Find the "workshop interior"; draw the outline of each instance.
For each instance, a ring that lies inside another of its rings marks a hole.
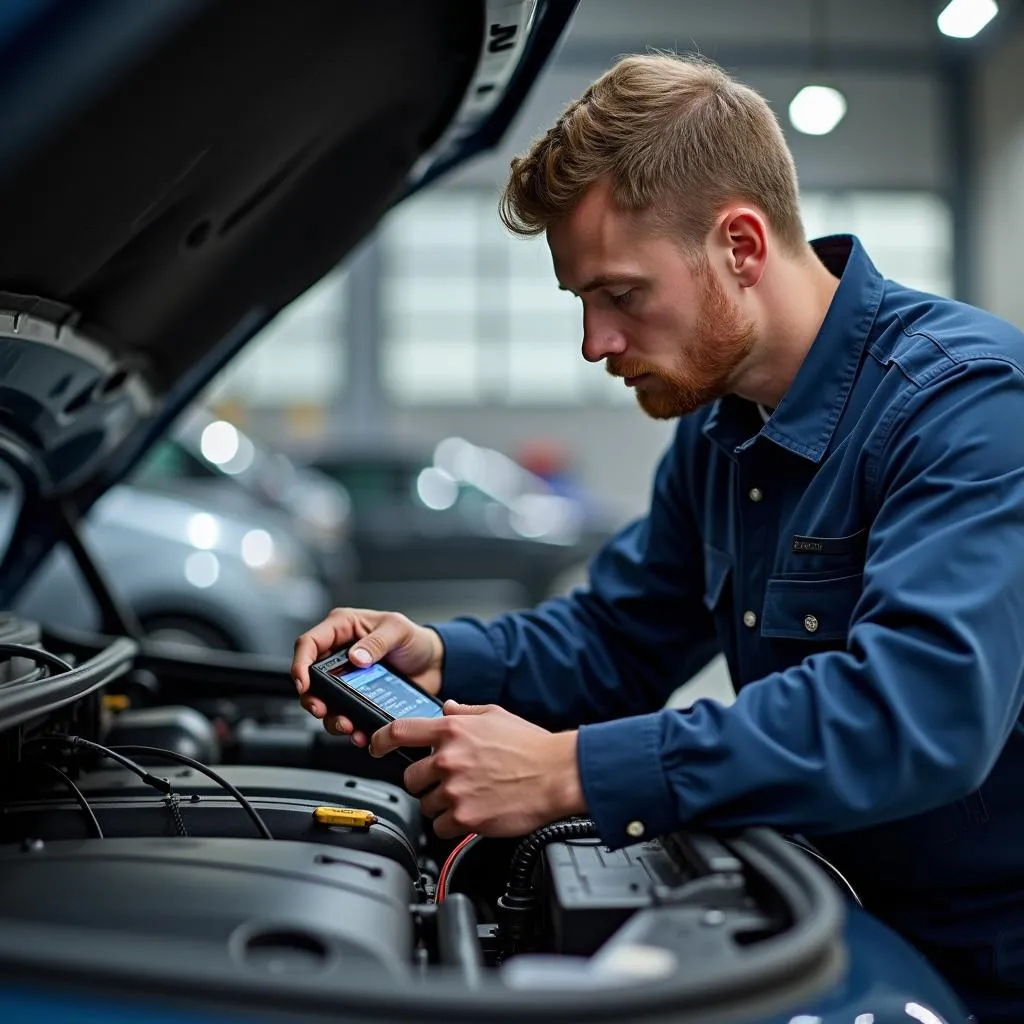
[[[1024,230],[1024,3],[1014,0],[390,0],[5,0],[0,5],[0,610],[0,1021],[93,1021],[673,1021],[682,1024],[960,1024],[964,1008],[929,962],[871,915],[847,880],[810,846],[767,828],[679,832],[608,850],[587,817],[567,818],[520,837],[440,839],[403,783],[406,759],[371,756],[303,711],[288,673],[295,639],[335,607],[390,608],[423,623],[523,609],[586,585],[589,560],[649,504],[653,474],[675,425],[644,416],[623,384],[580,356],[579,302],[558,288],[544,241],[512,238],[497,213],[510,162],[624,52],[701,52],[765,95],[795,156],[807,236],[855,232],[887,278],[976,305],[1024,326],[1018,240]],[[735,699],[725,664],[718,658],[694,677],[673,680],[672,706]]]

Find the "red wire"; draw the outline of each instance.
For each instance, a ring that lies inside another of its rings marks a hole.
[[[445,893],[445,888],[447,877],[453,863],[461,851],[471,842],[476,838],[476,834],[469,834],[454,848],[446,860],[439,875],[435,902],[443,902]]]

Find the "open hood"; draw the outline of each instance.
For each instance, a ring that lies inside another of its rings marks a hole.
[[[0,22],[0,208],[4,213],[4,244],[0,249],[0,448],[25,485],[25,511],[0,571],[0,601],[7,604],[61,531],[50,512],[74,518],[126,472],[149,444],[258,328],[342,259],[396,200],[499,139],[572,15],[576,0],[379,0],[371,5],[322,0],[113,0],[39,0],[5,6]]]

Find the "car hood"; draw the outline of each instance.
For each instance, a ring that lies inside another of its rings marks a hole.
[[[0,602],[9,602],[59,532],[47,528],[46,504],[79,514],[123,475],[208,381],[268,319],[340,261],[396,201],[500,138],[560,36],[576,0],[378,0],[374,4],[264,0],[29,0],[5,7],[0,21],[0,205],[4,212],[4,245],[0,247],[0,453],[16,468],[25,491],[25,510],[0,570]]]

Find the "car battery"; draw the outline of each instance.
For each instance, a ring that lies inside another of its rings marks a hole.
[[[653,841],[612,851],[595,839],[575,839],[552,844],[543,851],[544,899],[552,943],[552,952],[569,955],[591,956],[635,911],[652,905],[652,892],[658,887],[675,888],[688,880],[688,875],[660,841]]]

